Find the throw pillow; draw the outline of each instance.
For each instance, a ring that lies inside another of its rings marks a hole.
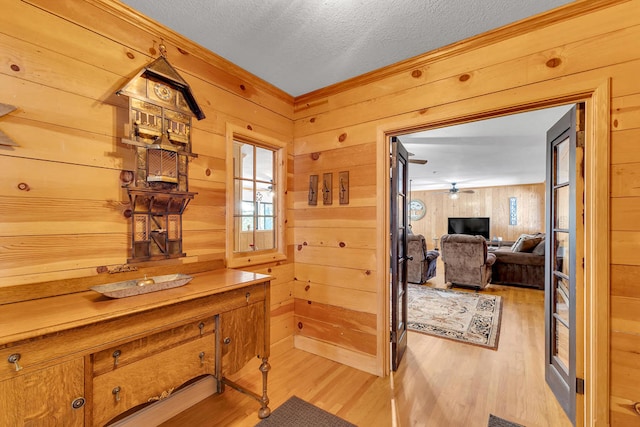
[[[533,249],[532,253],[536,255],[543,256],[545,255],[545,241],[543,238],[543,240],[539,242],[537,246]]]
[[[542,241],[544,237],[539,234],[535,235],[522,234],[514,244],[512,247],[512,252],[530,252]]]

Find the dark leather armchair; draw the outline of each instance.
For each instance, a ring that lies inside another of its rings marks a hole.
[[[484,237],[459,234],[443,235],[441,241],[442,261],[443,259],[445,270],[445,283],[451,283],[451,286],[459,285],[469,287],[475,287],[483,289],[491,282],[492,272],[492,267],[495,262],[496,258],[494,254],[488,252],[488,247],[487,242]]]
[[[425,238],[421,235],[408,234],[408,246],[407,250],[408,256],[412,258],[407,261],[407,282],[421,284],[436,276],[436,271],[437,259],[439,255],[439,251],[427,251]]]

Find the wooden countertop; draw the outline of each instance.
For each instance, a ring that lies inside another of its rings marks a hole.
[[[9,304],[0,306],[0,346],[10,343],[87,325],[157,308],[224,292],[269,280],[271,276],[231,269],[221,269],[201,273],[193,274],[193,280],[180,287],[140,295],[117,299],[108,298],[95,291],[88,291]]]

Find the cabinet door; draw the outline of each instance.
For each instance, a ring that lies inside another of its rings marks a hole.
[[[63,426],[67,427],[80,426],[84,425],[84,406],[74,410],[74,400],[84,397],[84,360],[80,358],[22,375],[0,382],[0,426],[4,427],[27,426]]]
[[[230,375],[236,372],[244,366],[250,360],[256,357],[265,355],[265,301],[261,301],[227,312],[220,314],[220,331],[222,355],[221,367],[223,376]]]

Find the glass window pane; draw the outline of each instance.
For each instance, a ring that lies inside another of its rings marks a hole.
[[[569,365],[568,359],[569,357],[569,329],[563,325],[554,318],[555,330],[555,346],[553,354],[558,358],[561,363],[561,368],[568,372],[567,368]]]
[[[275,248],[275,230],[260,230],[256,232],[256,237],[255,250],[267,250]]]
[[[404,257],[404,247],[403,243],[404,235],[404,229],[400,228],[398,230],[398,257],[400,258]]]
[[[569,138],[568,138],[555,146],[555,165],[556,163],[555,180],[554,185],[559,185],[565,183],[569,181],[570,151],[569,152],[570,147]]]
[[[404,183],[404,164],[399,162],[398,163],[397,172],[398,192],[403,195]]]
[[[569,229],[570,190],[570,186],[564,186],[554,190],[555,196],[555,222],[554,227],[560,229]]]
[[[565,232],[555,232],[555,245],[554,270],[561,272],[569,277],[569,262],[570,258],[569,247],[569,233]]]
[[[250,144],[244,143],[238,143],[241,145],[239,163],[240,177],[247,179],[254,179],[254,146]]]
[[[555,313],[568,325],[570,325],[569,312],[570,301],[569,298],[569,283],[563,279],[556,276],[554,279],[556,281],[555,294]]]
[[[259,147],[256,147],[256,180],[260,181],[271,182],[273,181],[274,173],[274,151]]]

